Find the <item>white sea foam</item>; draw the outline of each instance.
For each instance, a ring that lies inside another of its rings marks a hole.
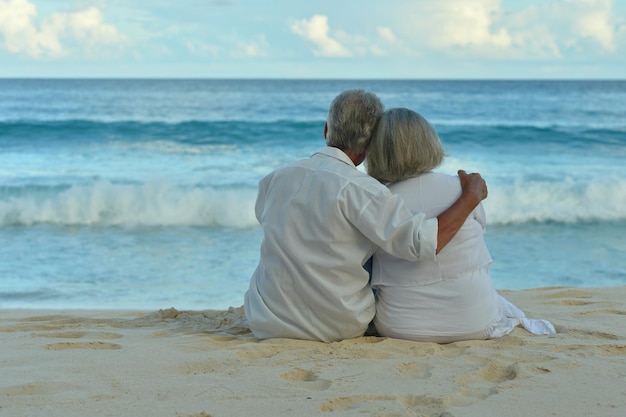
[[[626,220],[626,180],[618,178],[605,178],[587,182],[581,182],[569,177],[560,182],[518,181],[512,184],[497,184],[490,187],[490,194],[484,205],[487,211],[488,223],[495,224],[517,224],[531,222],[559,222],[568,223],[602,221],[621,221]]]
[[[18,224],[25,225],[44,223],[75,225],[131,225],[154,226],[205,226],[250,227],[257,224],[254,214],[254,204],[257,190],[247,189],[222,189],[194,187],[190,188],[177,186],[167,181],[153,181],[138,185],[124,184],[115,184],[108,181],[101,181],[90,185],[77,185],[44,198],[33,194],[15,196],[5,201],[0,201],[0,225]]]

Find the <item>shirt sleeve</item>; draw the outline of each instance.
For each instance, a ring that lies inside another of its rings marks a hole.
[[[386,252],[394,256],[413,261],[421,259],[435,259],[437,243],[438,223],[436,218],[426,219],[424,213],[412,214],[405,206],[403,200],[398,196],[390,193],[382,192],[372,196],[361,205],[362,209],[359,214],[356,226],[368,238]]]

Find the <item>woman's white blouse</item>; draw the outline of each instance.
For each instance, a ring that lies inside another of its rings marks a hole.
[[[374,256],[371,283],[377,293],[375,325],[380,334],[386,336],[418,339],[422,336],[471,336],[475,338],[485,338],[489,336],[487,329],[500,319],[502,314],[501,305],[489,274],[489,267],[492,260],[484,240],[485,216],[483,205],[479,204],[455,236],[440,252],[435,259],[425,259],[415,262],[395,258],[380,249]],[[459,177],[430,172],[389,186],[390,190],[402,197],[410,211],[425,213],[427,218],[436,217],[458,199],[462,191]]]

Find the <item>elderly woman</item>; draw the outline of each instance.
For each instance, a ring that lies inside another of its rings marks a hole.
[[[483,207],[481,203],[467,219],[455,237],[441,250],[436,259],[428,259],[412,262],[393,257],[381,250],[374,254],[371,283],[376,292],[376,314],[374,322],[377,331],[380,335],[398,338],[441,343],[472,339],[485,339],[503,336],[520,324],[532,333],[551,334],[555,332],[551,323],[541,320],[528,320],[522,312],[496,292],[489,271],[492,260],[484,239],[486,219]],[[386,111],[381,118],[369,148],[367,171],[372,176],[388,186],[392,192],[403,197],[407,206],[414,212],[423,212],[428,217],[435,217],[453,203],[461,193],[459,177],[431,172],[443,162],[444,150],[436,131],[423,117],[409,109],[397,108]]]

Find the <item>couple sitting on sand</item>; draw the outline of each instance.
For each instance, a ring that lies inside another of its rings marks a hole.
[[[491,259],[483,238],[485,217],[481,202],[487,195],[487,187],[480,174],[458,171],[459,177],[431,172],[443,161],[444,152],[437,133],[419,114],[407,109],[393,109],[383,112],[383,106],[377,95],[361,90],[350,90],[340,94],[331,103],[324,131],[327,145],[308,159],[279,168],[260,181],[255,213],[264,233],[259,263],[245,296],[245,313],[251,329],[257,338],[284,337],[328,342],[363,336],[372,320],[379,335],[413,340],[446,343],[461,340],[494,338],[507,334],[518,324],[537,334],[554,334],[554,328],[548,321],[527,319],[523,313],[496,292],[489,274]],[[355,168],[367,158],[368,176]],[[371,273],[363,267],[372,258]]]

